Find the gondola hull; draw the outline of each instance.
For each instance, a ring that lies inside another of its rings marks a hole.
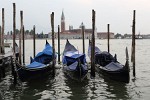
[[[113,80],[122,82],[129,83],[130,78],[129,71],[127,70],[122,69],[114,71],[112,71],[108,70],[103,67],[99,65],[94,66],[96,67],[96,71],[100,74],[102,74],[104,78]]]
[[[19,66],[21,65],[17,64],[18,71],[17,71],[19,79],[22,81],[30,81],[39,80],[44,78],[50,75],[50,72],[51,74],[53,70],[52,69],[52,65],[50,64],[46,65],[41,68],[35,69],[28,68],[24,66]]]
[[[67,67],[69,66],[65,66],[64,64],[63,71],[67,77],[73,79],[74,80],[81,81],[85,79],[86,77],[87,79],[87,76],[88,70],[84,70],[83,72],[83,69],[77,70],[71,70]],[[84,67],[87,67],[87,65],[84,65]]]

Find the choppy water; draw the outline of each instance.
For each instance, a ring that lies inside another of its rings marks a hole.
[[[130,66],[131,71],[130,74],[131,78],[129,83],[124,83],[113,81],[108,79],[104,79],[101,75],[96,74],[96,75],[95,79],[87,78],[89,79],[82,81],[84,82],[77,82],[69,79],[65,77],[63,73],[61,68],[57,69],[56,71],[56,75],[53,79],[51,76],[40,81],[35,82],[31,83],[27,82],[24,82],[16,86],[14,86],[12,82],[13,82],[12,78],[11,73],[12,72],[8,71],[6,76],[0,83],[0,99],[9,100],[57,100],[57,99],[61,100],[65,100],[69,99],[74,100],[86,100],[97,99],[101,100],[106,99],[110,99],[137,100],[149,100],[150,96],[150,70],[149,66],[150,60],[149,61],[150,55],[150,43],[149,45],[150,40],[146,39],[148,40],[136,40],[136,76],[135,80],[132,76],[132,64],[130,63],[131,68]],[[110,40],[110,52],[114,55],[116,52],[118,60],[123,64],[125,63],[125,48],[128,47],[129,55],[131,55],[131,40],[119,40],[113,39],[115,40]],[[26,63],[30,62],[29,61],[29,57],[33,55],[32,42],[32,40],[26,40],[26,51],[25,49],[26,57]],[[96,44],[102,51],[107,50],[107,40],[96,40]],[[43,49],[45,42],[45,40],[36,40],[36,52],[37,52]],[[70,40],[70,42],[82,52],[82,40]],[[64,46],[66,42],[66,40],[61,40],[61,53],[63,50]],[[88,40],[85,40],[85,44],[86,54],[87,52],[88,44]],[[55,41],[56,45],[56,51],[57,49],[57,40]],[[48,40],[49,43],[51,43],[51,40]],[[87,61],[89,61],[89,59],[87,56]]]

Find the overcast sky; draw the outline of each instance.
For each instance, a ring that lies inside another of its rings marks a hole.
[[[68,29],[69,25],[73,25],[73,28],[78,28],[82,21],[84,23],[86,28],[91,28],[92,26],[92,10],[93,8],[96,12],[96,23],[97,31],[102,32],[107,31],[107,24],[110,24],[110,31],[123,34],[132,32],[131,25],[132,27],[133,11],[134,10],[136,10],[136,33],[139,34],[150,34],[150,0],[0,0],[0,17],[1,19],[2,13],[2,8],[6,9],[5,10],[5,32],[9,31],[13,29],[12,22],[13,24],[13,16],[12,18],[13,12],[13,4],[11,3],[16,3],[17,17],[17,28],[20,28],[20,11],[23,10],[24,18],[24,23],[25,29],[31,30],[35,24],[36,28],[36,32],[39,33],[43,31],[45,33],[51,31],[50,19],[50,15],[53,11],[55,14],[55,30],[57,30],[57,26],[60,25],[60,20],[62,11],[63,9],[65,17],[66,25],[66,29]],[[2,21],[0,20],[0,26]]]

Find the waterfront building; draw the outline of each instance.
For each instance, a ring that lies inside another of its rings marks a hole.
[[[61,26],[60,39],[81,39],[82,37],[82,27],[84,27],[85,31],[84,29],[85,35],[85,39],[89,39],[90,38],[92,33],[92,29],[86,29],[85,24],[84,26],[83,21],[81,24],[78,29],[73,29],[73,26],[69,26],[69,30],[66,30],[66,28],[64,12],[62,10],[61,21]],[[102,39],[106,39],[108,34],[107,32],[97,32],[97,28],[95,31],[95,38]],[[114,38],[114,33],[110,32],[110,38]]]

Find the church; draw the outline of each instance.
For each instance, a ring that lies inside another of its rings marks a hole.
[[[83,21],[81,24],[78,29],[73,29],[73,26],[69,26],[69,30],[66,30],[65,23],[65,18],[64,13],[62,10],[61,21],[61,26],[60,39],[81,39],[82,37],[82,26],[84,28],[84,32],[85,34],[84,35],[85,39],[89,39],[92,33],[92,29],[86,29],[84,23],[83,25]],[[107,32],[96,32],[95,30],[95,38],[104,39],[108,38],[107,37]],[[114,33],[110,32],[110,38],[114,38]]]

